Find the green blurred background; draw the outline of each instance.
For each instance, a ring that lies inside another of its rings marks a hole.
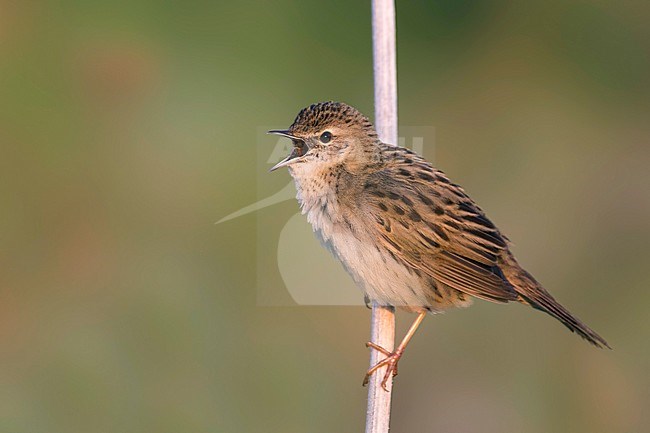
[[[256,214],[215,226],[214,221],[256,200],[258,176],[275,176],[273,182],[288,183],[288,173],[259,173],[256,165],[259,125],[288,126],[299,109],[317,100],[343,100],[372,115],[372,77],[369,2],[63,1],[0,1],[0,432],[358,432],[363,430],[366,390],[359,386],[366,366],[369,311],[362,307],[260,307],[256,301]],[[615,351],[597,351],[544,315],[520,306],[500,306],[478,301],[471,309],[428,318],[401,365],[394,397],[392,432],[649,432],[650,374],[650,252],[650,7],[647,1],[443,1],[398,3],[398,59],[401,124],[436,126],[436,164],[467,189],[512,240],[520,260],[564,303],[610,341]],[[290,201],[261,212],[277,212],[277,232],[298,205]],[[400,314],[399,336],[412,317]]]

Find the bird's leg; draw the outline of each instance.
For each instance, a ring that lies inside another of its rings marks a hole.
[[[390,378],[397,375],[397,365],[404,352],[405,349],[408,344],[426,315],[426,311],[424,311],[419,313],[417,317],[402,340],[395,351],[391,352],[380,346],[372,342],[367,342],[366,346],[380,352],[386,356],[386,358],[378,362],[367,371],[363,383],[364,386],[368,384],[370,376],[382,367],[387,366],[381,385],[384,390],[388,392],[387,383]]]

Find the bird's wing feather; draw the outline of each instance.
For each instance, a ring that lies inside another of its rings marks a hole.
[[[364,214],[374,216],[368,227],[391,253],[404,263],[455,289],[476,297],[498,302],[506,302],[517,299],[517,294],[501,272],[498,261],[507,250],[507,241],[481,210],[464,192],[460,186],[451,183],[445,175],[417,156],[397,150],[397,158],[391,158],[392,162],[369,176],[364,186],[370,194],[364,194],[365,202],[360,205],[368,210]]]

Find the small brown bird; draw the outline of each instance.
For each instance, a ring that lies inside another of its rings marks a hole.
[[[309,106],[301,111],[289,129],[268,131],[293,140],[293,151],[270,170],[286,166],[294,180],[301,209],[321,241],[345,267],[367,298],[385,306],[394,306],[419,314],[395,352],[391,352],[371,342],[366,345],[385,354],[386,358],[368,370],[364,382],[380,367],[387,366],[382,386],[397,372],[397,364],[414,333],[427,313],[434,313],[453,307],[465,307],[471,304],[473,297],[499,303],[516,301],[548,313],[596,347],[609,347],[608,343],[564,308],[526,271],[520,266],[509,249],[508,240],[460,186],[450,181],[447,176],[410,150],[381,142],[370,120],[352,106],[337,102],[324,102]]]

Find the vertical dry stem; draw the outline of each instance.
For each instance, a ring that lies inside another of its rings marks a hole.
[[[397,144],[397,97],[396,64],[395,11],[394,0],[372,0],[373,62],[374,68],[375,118],[375,125],[381,140],[388,143]],[[371,376],[368,388],[368,401],[366,419],[366,433],[387,433],[389,429],[392,389],[392,379],[388,384],[388,393],[380,386],[384,373],[384,367]],[[394,308],[381,307],[373,302],[371,320],[371,341],[391,351],[394,349],[395,319]],[[372,367],[383,355],[371,349],[370,364]]]

